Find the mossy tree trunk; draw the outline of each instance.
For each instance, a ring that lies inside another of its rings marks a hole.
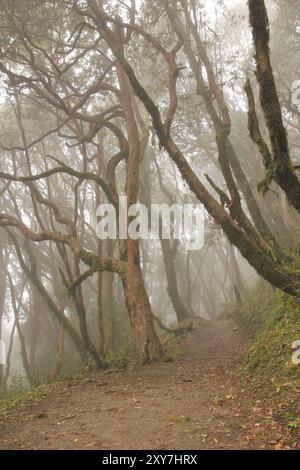
[[[264,0],[249,0],[249,14],[255,50],[256,68],[256,76],[259,87],[260,104],[264,115],[266,126],[268,130],[271,146],[270,150],[262,138],[255,109],[255,105],[250,86],[250,82],[247,83],[247,90],[249,106],[249,125],[251,136],[258,146],[262,154],[267,172],[265,180],[262,182],[261,187],[266,192],[273,179],[286,194],[289,202],[297,211],[300,211],[300,182],[297,176],[291,160],[288,141],[287,134],[283,121],[282,113],[270,57],[269,42],[270,38],[269,23],[268,16]]]

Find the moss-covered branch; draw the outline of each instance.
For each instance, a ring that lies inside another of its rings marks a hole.
[[[271,144],[272,158],[272,164],[268,165],[266,181],[262,188],[267,189],[273,178],[286,194],[290,203],[296,210],[300,211],[300,182],[294,170],[290,156],[287,134],[283,121],[281,109],[271,62],[270,57],[269,42],[270,38],[268,16],[264,0],[248,0],[249,7],[250,21],[255,49],[256,67],[256,75],[259,86],[260,94],[260,102],[269,134]],[[252,118],[250,133],[252,132],[252,137],[262,143],[259,136],[259,129],[257,125],[253,111],[253,104],[249,86],[248,91],[250,94],[250,99]]]

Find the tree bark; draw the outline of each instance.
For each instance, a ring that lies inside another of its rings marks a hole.
[[[52,382],[56,380],[61,370],[63,363],[64,356],[65,334],[65,330],[63,326],[64,325],[59,325],[59,330],[57,344],[54,361],[53,367],[52,368],[48,375],[48,382]]]
[[[37,348],[39,331],[39,327],[40,317],[42,306],[42,299],[37,289],[32,284],[31,289],[31,306],[29,314],[28,323],[29,330],[28,335],[29,350],[28,357],[29,368],[33,383],[37,385],[38,379],[37,373],[36,358]]]
[[[264,0],[249,0],[248,4],[249,8],[249,15],[255,49],[256,67],[256,77],[259,85],[260,95],[260,102],[269,134],[271,145],[271,152],[269,151],[260,134],[253,96],[251,96],[251,90],[249,80],[247,84],[249,108],[249,124],[251,136],[261,151],[267,171],[265,179],[261,186],[264,191],[267,191],[272,180],[275,180],[280,187],[285,192],[290,203],[296,210],[300,211],[300,183],[293,166],[290,155],[288,139],[286,130],[283,121],[282,113],[270,58],[269,43],[270,37],[268,16]]]
[[[129,314],[131,324],[139,359],[144,364],[150,362],[159,358],[163,354],[163,350],[154,326],[154,319],[151,307],[144,283],[140,266],[130,265],[126,276],[122,279],[126,303]]]
[[[0,248],[0,340],[2,340],[3,330],[4,307],[5,301],[6,285],[7,281],[6,276],[7,263],[5,261],[4,255],[3,248]],[[1,387],[4,377],[4,365],[0,363],[0,387]]]
[[[175,252],[171,246],[170,240],[160,238],[161,245],[163,256],[167,281],[167,290],[175,312],[177,319],[178,323],[184,322],[192,317],[192,313],[188,311],[183,302],[179,293],[175,265]]]
[[[146,290],[140,264],[139,246],[138,241],[130,238],[127,233],[127,238],[124,243],[120,241],[120,249],[121,259],[127,261],[128,265],[126,273],[122,279],[127,307],[139,358],[141,362],[145,363],[156,359],[163,354],[163,349],[155,329],[152,310]],[[139,169],[141,154],[139,134],[132,98],[132,90],[121,63],[117,59],[117,72],[121,95],[121,103],[125,118],[127,130],[129,151],[128,153],[126,173],[126,192],[128,207],[137,203],[139,180]],[[123,43],[122,28],[116,27],[114,33],[113,42],[114,40],[123,55]],[[132,219],[128,217],[128,225]],[[111,34],[106,30],[105,34]]]

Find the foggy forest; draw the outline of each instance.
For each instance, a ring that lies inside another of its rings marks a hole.
[[[0,450],[181,450],[298,450],[300,446],[300,0],[0,0]]]

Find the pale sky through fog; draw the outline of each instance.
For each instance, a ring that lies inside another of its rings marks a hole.
[[[222,9],[222,6],[218,5],[218,0],[205,0],[205,6],[207,10],[208,13],[214,15],[215,13],[215,5],[217,9],[218,10]],[[242,3],[241,0],[223,0],[224,3],[227,8],[229,9],[233,7],[239,3]],[[246,2],[246,0],[245,0],[245,4]]]

